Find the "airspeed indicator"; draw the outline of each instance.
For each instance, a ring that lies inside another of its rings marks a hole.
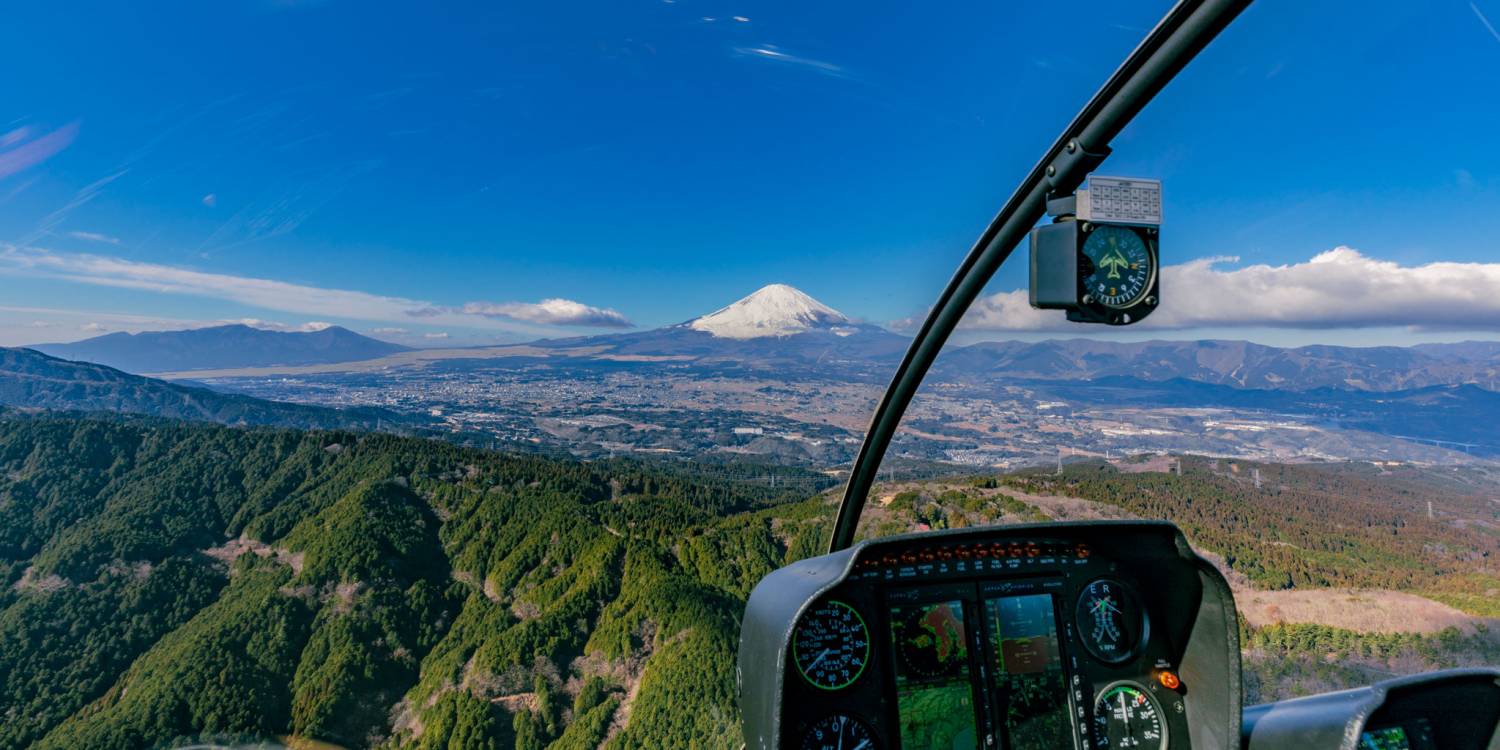
[[[841,601],[829,600],[813,606],[799,621],[793,634],[792,651],[793,660],[800,674],[815,687],[825,690],[837,690],[849,686],[861,675],[870,656],[870,637],[864,621],[855,609]]]

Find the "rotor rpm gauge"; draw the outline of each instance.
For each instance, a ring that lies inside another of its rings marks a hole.
[[[1101,692],[1095,704],[1093,718],[1093,746],[1095,750],[1160,750],[1167,747],[1166,727],[1159,706],[1143,687],[1135,683],[1122,681],[1111,685]]]
[[[870,656],[870,638],[865,622],[854,608],[840,601],[829,600],[815,605],[799,620],[793,635],[792,648],[793,660],[800,674],[812,685],[823,690],[838,690],[852,684],[863,672]]]
[[[855,718],[839,714],[835,714],[818,721],[803,735],[802,750],[876,750],[874,735],[868,725]]]
[[[1157,270],[1155,256],[1140,233],[1133,228],[1111,225],[1098,225],[1090,232],[1082,247],[1080,262],[1083,267],[1081,279],[1084,293],[1106,307],[1117,309],[1129,308],[1135,305],[1151,290]]]
[[[1132,590],[1120,581],[1108,578],[1101,578],[1090,583],[1080,594],[1075,611],[1075,619],[1083,645],[1093,657],[1107,664],[1120,664],[1135,656],[1145,638],[1147,623],[1144,612]]]

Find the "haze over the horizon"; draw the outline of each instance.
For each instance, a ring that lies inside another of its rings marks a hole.
[[[956,14],[919,8],[677,1],[443,10],[319,1],[244,0],[234,3],[17,7],[0,33],[0,59],[19,75],[0,104],[0,346],[76,340],[108,332],[182,329],[232,321],[288,331],[336,325],[411,346],[476,344],[657,327],[703,316],[776,281],[794,286],[851,318],[902,330],[926,310],[976,235],[1052,137],[1170,4],[1091,3],[1070,14],[1071,49],[1036,31],[1059,22],[1041,8],[981,6]],[[1140,327],[1122,331],[1071,325],[1025,306],[1023,258],[1008,263],[956,338],[1237,338],[1273,344],[1396,344],[1500,337],[1500,156],[1481,139],[1448,137],[1498,118],[1500,102],[1480,95],[1500,61],[1500,1],[1421,6],[1257,4],[1118,138],[1104,173],[1159,176],[1165,183],[1163,309]]]

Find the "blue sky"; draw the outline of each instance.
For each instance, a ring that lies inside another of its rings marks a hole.
[[[567,4],[417,4],[246,0],[211,3],[28,3],[9,10],[0,34],[0,67],[10,72],[0,102],[0,345],[247,319],[290,328],[330,322],[412,344],[480,343],[670,324],[713,310],[770,282],[790,283],[849,315],[894,326],[926,309],[983,226],[1056,133],[1169,5],[1161,2],[1084,2],[1063,18],[1032,4],[785,3],[637,0]],[[1119,137],[1104,173],[1163,178],[1166,196],[1164,311],[1137,331],[1072,327],[1014,304],[1025,279],[1022,254],[999,273],[964,338],[1060,335],[1221,336],[1277,342],[1400,343],[1500,335],[1500,153],[1489,134],[1500,115],[1494,75],[1500,68],[1500,1],[1295,3],[1261,0]]]

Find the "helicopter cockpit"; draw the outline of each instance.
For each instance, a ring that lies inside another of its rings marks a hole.
[[[1143,521],[1052,523],[925,532],[853,542],[860,513],[903,413],[944,343],[992,275],[1030,233],[1032,306],[1066,310],[1070,320],[1119,326],[1141,320],[1170,294],[1156,279],[1160,183],[1089,177],[1108,157],[1112,138],[1250,3],[1246,0],[1183,0],[1170,11],[1067,127],[988,226],[932,308],[879,404],[848,481],[828,553],[772,572],[753,591],[743,617],[737,674],[745,743],[752,750],[1041,749],[1268,748],[1406,750],[1500,748],[1500,669],[1466,669],[1389,680],[1366,687],[1251,707],[1242,705],[1239,618],[1226,578],[1171,523]],[[1111,214],[1101,197],[1078,191],[1087,179],[1091,186],[1147,190],[1123,206],[1137,215]],[[1094,238],[1105,238],[1109,255],[1089,249]],[[1103,274],[1122,277],[1117,284],[1092,285]]]

